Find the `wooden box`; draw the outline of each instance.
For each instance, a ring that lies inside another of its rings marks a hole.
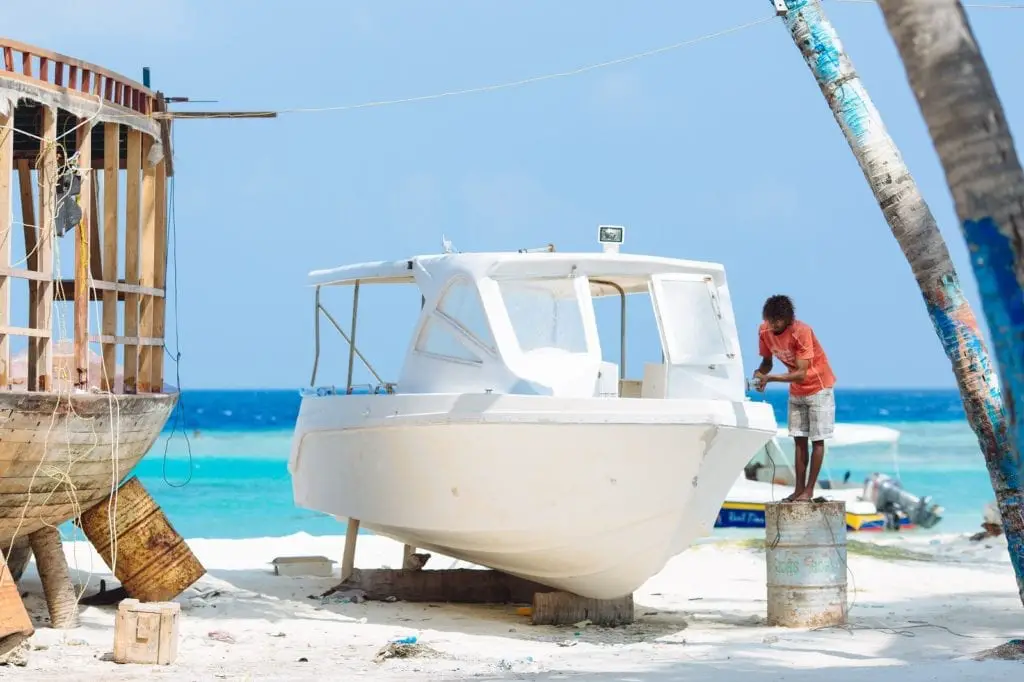
[[[125,599],[119,603],[115,626],[114,661],[118,663],[127,663],[169,665],[175,661],[177,653],[180,604],[173,602],[142,603],[135,599]]]

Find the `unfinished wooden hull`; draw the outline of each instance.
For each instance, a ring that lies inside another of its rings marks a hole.
[[[57,525],[76,517],[108,496],[116,486],[137,464],[157,439],[178,399],[177,393],[126,395],[56,393],[52,392],[0,392],[0,548],[5,554],[14,538],[28,535],[46,525]]]

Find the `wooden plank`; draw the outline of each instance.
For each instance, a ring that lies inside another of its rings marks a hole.
[[[148,163],[150,152],[155,142],[146,135],[143,140],[142,195],[141,208],[140,280],[143,286],[153,287],[155,282],[155,238],[157,227],[157,167]],[[140,393],[152,393],[153,347],[148,346],[140,348],[137,387]],[[154,298],[144,295],[140,300],[139,311],[140,324],[138,336],[154,337]]]
[[[153,288],[160,290],[166,289],[168,228],[167,217],[167,155],[170,150],[164,147],[165,157],[157,166],[157,199],[156,210],[157,216],[154,240],[154,273]],[[164,347],[150,347],[152,351],[151,386],[153,391],[164,392],[164,364],[165,352]],[[165,335],[166,300],[164,296],[151,298],[153,309],[152,337],[164,339]]]
[[[24,327],[5,326],[0,326],[0,335],[27,336],[37,338],[50,338],[51,334],[51,330],[41,329],[36,329]]]
[[[42,140],[37,170],[38,198],[39,203],[38,270],[52,278],[53,270],[53,241],[55,237],[55,188],[57,177],[57,118],[55,109],[44,106],[42,110]],[[35,351],[36,361],[35,374],[30,374],[28,380],[28,390],[49,391],[52,384],[52,348],[49,335],[37,339]],[[51,331],[54,288],[52,281],[43,280],[37,284],[36,311],[36,328]]]
[[[84,170],[82,174],[79,198],[82,218],[75,231],[76,252],[75,257],[74,320],[74,387],[85,390],[88,386],[89,356],[88,340],[89,330],[89,301],[88,290],[90,274],[90,241],[92,226],[93,173],[91,172],[92,124],[86,123],[77,130],[79,163]]]
[[[164,343],[162,338],[146,337],[131,337],[111,335],[93,335],[89,337],[90,343],[97,343],[113,345],[126,345],[128,344],[140,346],[160,346]]]
[[[118,275],[118,248],[119,230],[118,225],[119,203],[119,150],[120,126],[115,123],[106,123],[104,133],[104,160],[103,183],[104,190],[103,249],[102,277],[96,278],[112,283],[116,282]],[[102,335],[107,336],[115,336],[117,332],[118,312],[118,298],[116,289],[103,289],[102,326]],[[117,345],[109,342],[102,345],[103,368],[102,389],[113,392],[116,372]]]
[[[102,280],[94,280],[89,282],[87,288],[99,291],[109,291],[135,294],[139,296],[144,296],[163,297],[165,292],[161,289],[157,289],[152,287],[147,287],[136,284],[128,284],[124,282],[110,282]],[[57,286],[66,291],[74,291],[75,285],[75,280],[57,280]],[[102,300],[102,298],[96,298],[94,295],[93,300]],[[19,273],[13,276],[20,276]],[[0,271],[0,276],[2,276],[2,271]]]
[[[21,205],[24,241],[26,256],[26,267],[33,271],[38,271],[38,230],[35,217],[35,201],[31,175],[32,169],[28,159],[19,159],[17,163]],[[37,304],[38,288],[34,281],[30,280],[28,284],[28,293],[29,327],[37,327]],[[28,342],[27,353],[27,375],[30,381],[37,374],[36,361],[37,356],[35,340],[30,338]],[[31,391],[31,383],[27,386]]]
[[[397,600],[409,602],[439,602],[481,604],[531,603],[536,592],[550,592],[552,588],[494,570],[480,569],[354,569],[349,577],[324,595],[358,589],[369,601]]]
[[[49,280],[49,277],[41,273],[32,270],[8,267],[0,267],[0,278],[11,278],[9,277],[24,279],[32,281],[42,281]]]
[[[130,128],[127,134],[126,203],[125,272],[125,283],[131,285],[139,285],[139,256],[141,181],[142,157],[142,133]],[[125,393],[136,393],[138,372],[139,350],[137,345],[128,344],[124,346],[123,371],[123,385]],[[125,296],[124,311],[124,335],[128,337],[139,336],[139,298],[137,294],[130,293]]]
[[[90,247],[90,275],[92,280],[100,280],[104,278],[102,265],[103,261],[102,256],[103,243],[101,236],[101,223],[99,214],[100,208],[100,190],[99,171],[93,170],[91,174],[92,191],[89,241]],[[91,162],[96,163],[95,157]]]
[[[6,115],[0,115],[0,266],[9,267],[11,262],[11,246],[13,230],[12,209],[13,144],[13,113]],[[11,359],[9,337],[5,335],[0,338],[0,389],[7,389],[10,384],[10,363]],[[11,324],[11,290],[9,277],[0,278],[0,326],[7,326]]]

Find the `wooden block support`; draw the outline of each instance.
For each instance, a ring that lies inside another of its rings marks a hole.
[[[586,598],[564,592],[555,591],[551,592],[538,592],[533,595],[532,608],[532,624],[537,625],[571,625],[586,620],[595,625],[612,627],[632,623],[634,619],[634,601],[632,595],[613,600],[602,600]]]
[[[34,633],[33,625],[18,591],[16,584],[3,559],[4,554],[0,553],[0,658],[5,656],[16,648]]]
[[[179,630],[180,605],[175,602],[142,603],[134,599],[125,599],[119,603],[115,626],[114,650],[113,661],[123,664],[130,663],[156,665],[170,665],[175,661],[177,654]]]
[[[77,601],[74,588],[71,581],[60,535],[56,528],[47,526],[40,529],[29,536],[32,551],[35,556],[38,571],[44,592],[52,627],[58,629],[75,628],[78,623]]]

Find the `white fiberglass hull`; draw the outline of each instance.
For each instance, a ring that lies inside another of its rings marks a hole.
[[[290,467],[297,505],[362,522],[360,526],[419,548],[435,551],[588,597],[613,598],[629,594],[662,569],[667,561],[712,529],[724,499],[752,454],[775,434],[776,424],[769,404],[746,402],[594,398],[562,399],[541,396],[436,394],[305,397],[297,424]]]

